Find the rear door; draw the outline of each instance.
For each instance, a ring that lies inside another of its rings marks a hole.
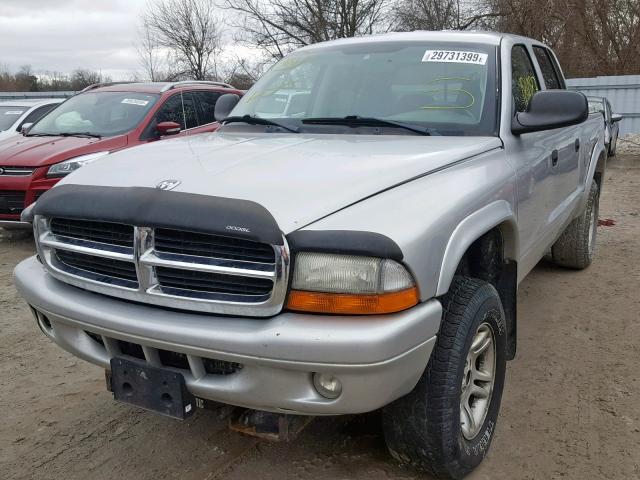
[[[580,162],[583,157],[583,152],[587,150],[587,145],[581,145],[580,135],[583,128],[579,125],[552,130],[547,133],[552,146],[551,170],[553,191],[550,199],[553,203],[549,221],[552,230],[562,228],[570,212],[569,206],[580,192],[582,186],[580,180]],[[554,63],[552,53],[545,47],[534,45],[533,49],[545,90],[563,89],[564,82],[561,74]]]

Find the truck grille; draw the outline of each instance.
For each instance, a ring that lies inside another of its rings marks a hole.
[[[255,262],[273,263],[275,259],[274,249],[269,245],[236,238],[166,229],[155,229],[155,247],[157,251],[187,255],[210,257],[225,259],[234,259]]]
[[[0,192],[0,214],[20,214],[24,208],[25,198],[25,191],[13,191],[5,190]]]
[[[134,263],[129,262],[68,251],[59,249],[54,252],[57,260],[63,265],[69,268],[69,270],[81,275],[86,274],[90,274],[91,278],[98,281],[111,284],[113,279],[121,280],[131,283],[131,287],[137,286],[137,277]]]
[[[59,218],[53,218],[50,223],[50,227],[51,231],[55,236],[72,238],[115,245],[132,247],[134,238],[134,227],[129,225],[90,221]]]
[[[164,288],[172,288],[189,291],[190,290],[204,292],[216,292],[229,294],[250,295],[268,295],[273,287],[273,282],[267,279],[225,275],[163,267],[156,267],[156,273],[160,285]]]
[[[130,300],[168,307],[214,313],[249,316],[270,316],[279,312],[284,302],[288,271],[288,254],[285,244],[278,246],[232,237],[160,228],[143,227],[104,222],[61,218],[45,218],[37,216],[35,222],[40,256],[51,273],[62,281],[89,290]]]

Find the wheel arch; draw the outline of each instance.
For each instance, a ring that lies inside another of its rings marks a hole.
[[[455,275],[466,275],[486,281],[495,287],[500,297],[504,309],[507,328],[507,358],[512,360],[515,356],[517,343],[517,287],[518,232],[514,213],[507,201],[497,201],[475,212],[463,220],[454,231],[449,240],[444,256],[437,289],[437,296],[444,295],[448,290]]]
[[[492,229],[499,229],[503,238],[504,257],[511,260],[516,261],[519,253],[519,241],[515,214],[509,203],[504,200],[498,200],[474,212],[459,223],[451,235],[446,246],[439,274],[436,296],[441,296],[447,292],[460,263],[464,255],[471,245]]]

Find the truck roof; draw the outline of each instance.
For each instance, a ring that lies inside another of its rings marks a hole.
[[[359,44],[400,41],[432,41],[472,43],[494,45],[499,45],[502,39],[509,38],[526,43],[532,43],[539,44],[541,43],[533,39],[516,35],[497,32],[481,31],[464,31],[445,30],[441,31],[426,31],[396,32],[341,39],[325,42],[315,44],[304,47],[300,50],[305,50],[330,46],[348,44]]]

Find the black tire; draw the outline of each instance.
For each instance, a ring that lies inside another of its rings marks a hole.
[[[480,464],[488,451],[495,429],[501,401],[506,365],[506,325],[504,311],[497,291],[489,283],[469,277],[456,276],[447,294],[442,298],[443,316],[440,331],[426,369],[413,391],[383,409],[383,428],[387,446],[392,456],[398,461],[440,478],[462,478]],[[487,323],[491,328],[495,345],[494,382],[485,416],[476,435],[470,439],[465,438],[461,424],[461,402],[463,391],[463,380],[466,376],[465,363],[477,330]]]
[[[612,137],[612,141],[611,139],[608,149],[608,156],[615,156],[617,148],[617,144],[618,136],[617,134],[614,140]]]
[[[599,205],[599,189],[597,183],[593,181],[591,187],[587,204],[582,214],[571,222],[552,247],[552,256],[555,264],[562,267],[577,269],[583,269],[587,267],[591,264],[596,242]]]

